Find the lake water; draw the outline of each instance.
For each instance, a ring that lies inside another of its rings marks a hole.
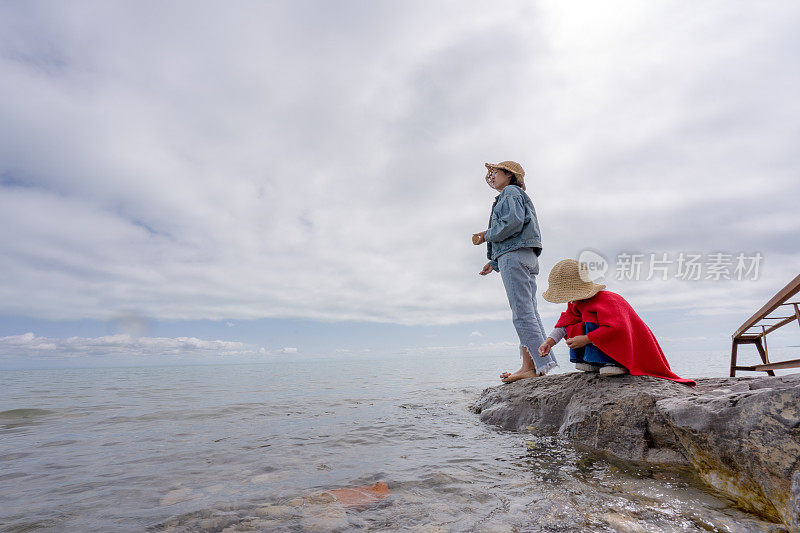
[[[689,471],[640,467],[609,461],[554,439],[504,431],[483,424],[468,408],[484,388],[497,384],[500,370],[514,370],[518,357],[452,356],[357,359],[281,360],[245,365],[9,371],[0,373],[0,523],[6,531],[326,531],[330,530],[411,531],[763,531],[776,527],[735,509],[728,500],[703,488]],[[390,494],[370,504],[344,508],[319,498],[325,490],[368,485],[385,482]],[[726,356],[698,358],[687,353],[672,369],[689,377],[726,374]],[[562,371],[571,371],[561,352]]]

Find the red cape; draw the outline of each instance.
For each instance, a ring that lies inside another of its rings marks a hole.
[[[591,298],[570,302],[566,311],[561,314],[556,326],[566,328],[568,338],[584,334],[583,322],[591,322],[598,324],[598,328],[588,333],[591,342],[607,355],[628,369],[631,375],[645,375],[657,377],[695,386],[695,381],[679,377],[672,372],[665,356],[653,333],[625,299],[618,294],[607,290],[602,290]]]

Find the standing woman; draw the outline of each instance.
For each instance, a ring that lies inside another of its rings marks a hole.
[[[542,357],[531,358],[531,350],[536,351],[546,338],[536,301],[536,276],[539,272],[538,258],[542,249],[540,229],[532,201],[525,191],[524,170],[517,162],[504,161],[497,164],[486,163],[487,170],[486,181],[491,187],[500,192],[495,198],[487,230],[473,235],[473,243],[478,246],[486,241],[488,262],[479,273],[484,276],[495,270],[500,272],[512,312],[513,322],[520,340],[521,368],[513,373],[505,372],[500,375],[503,382],[511,382],[526,378],[541,376],[558,365],[552,353]]]

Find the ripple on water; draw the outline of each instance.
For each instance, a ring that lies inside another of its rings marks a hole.
[[[28,457],[33,454],[29,452],[11,452],[13,453],[0,454],[0,462],[11,461],[22,459]]]
[[[10,472],[12,473],[2,474],[0,476],[0,481],[6,481],[15,479],[27,476],[29,474],[22,472]]]
[[[29,418],[35,418],[52,415],[57,411],[37,408],[19,408],[4,411],[0,411],[0,420],[13,420]]]
[[[36,447],[40,448],[44,448],[64,446],[68,446],[79,442],[75,440],[57,440],[53,441],[45,442]]]
[[[48,419],[57,416],[59,412],[54,410],[35,408],[20,408],[0,411],[0,428],[5,429],[11,429],[28,426],[41,424]]]

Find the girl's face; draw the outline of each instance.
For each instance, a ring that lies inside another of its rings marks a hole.
[[[499,191],[509,184],[511,180],[512,174],[508,173],[502,169],[490,168],[487,173],[486,180],[491,187]]]

